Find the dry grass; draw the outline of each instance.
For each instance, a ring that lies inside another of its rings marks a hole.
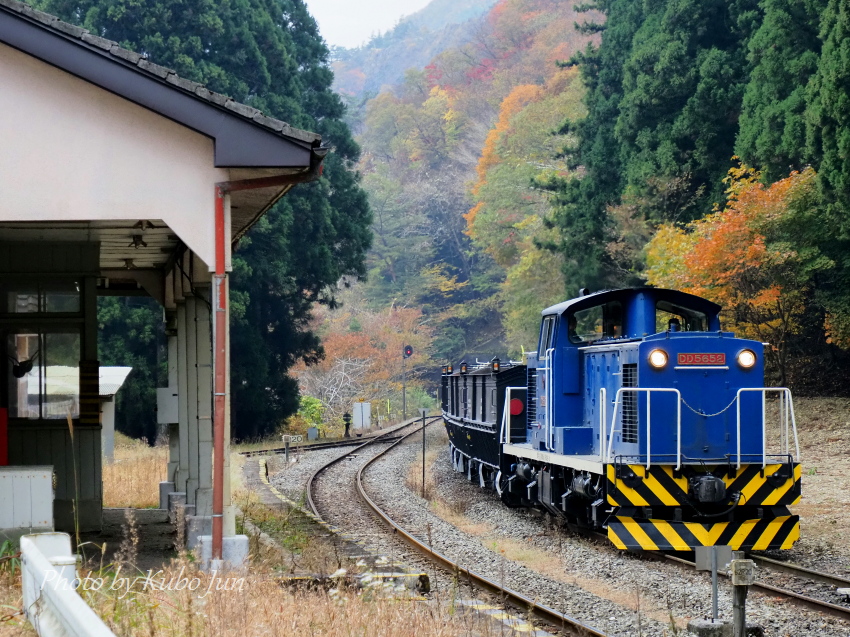
[[[173,591],[138,592],[120,600],[107,594],[91,599],[96,608],[118,634],[160,636],[225,635],[367,635],[378,637],[426,635],[438,636],[468,634],[468,630],[461,618],[450,618],[425,605],[388,599],[372,600],[363,592],[337,590],[322,592],[291,591],[281,587],[271,574],[253,574],[244,578],[240,588],[231,577],[230,584],[237,590],[217,591],[214,584],[212,592],[203,597],[210,585],[209,576],[189,570],[186,576],[199,582],[198,591]],[[177,577],[180,571],[176,564],[165,577]]]
[[[155,508],[159,506],[159,483],[166,479],[168,456],[168,446],[151,447],[142,441],[135,440],[116,432],[114,462],[103,466],[103,501],[105,507]]]
[[[410,491],[420,496],[423,496],[422,483],[422,467],[421,460],[413,462],[409,468],[405,480],[405,484]],[[441,437],[438,446],[432,442],[426,447],[425,466],[430,469],[444,448],[444,442]],[[425,485],[424,498],[429,501],[433,500],[436,495],[436,482],[432,471],[428,470],[425,477]],[[417,458],[421,458],[420,454]]]
[[[20,571],[3,568],[0,572],[0,636],[7,637],[19,637],[35,635],[35,631],[20,612],[22,603]]]

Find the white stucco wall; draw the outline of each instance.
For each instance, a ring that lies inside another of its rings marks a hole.
[[[228,179],[227,170],[214,168],[212,140],[5,45],[0,45],[0,206],[0,221],[113,220],[162,219],[208,265],[214,264],[214,183]]]

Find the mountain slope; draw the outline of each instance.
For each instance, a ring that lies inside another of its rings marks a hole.
[[[337,48],[333,50],[334,89],[341,93],[353,96],[378,93],[385,86],[400,83],[406,70],[413,68],[421,69],[442,51],[460,46],[474,38],[488,10],[495,4],[496,0],[434,0],[420,11],[402,19],[392,30],[376,37],[362,47],[354,49]]]

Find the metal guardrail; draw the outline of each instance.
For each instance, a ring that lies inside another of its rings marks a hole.
[[[23,536],[20,541],[23,597],[25,615],[41,637],[116,637],[96,613],[86,603],[75,590],[77,579],[76,571],[77,559],[71,548],[70,535],[63,533],[50,532]]]
[[[777,392],[779,397],[779,407],[780,429],[782,440],[781,444],[785,455],[790,455],[790,435],[793,431],[795,447],[795,461],[800,463],[800,450],[796,424],[796,420],[791,393],[788,388],[780,387],[762,387],[760,388],[742,388],[738,390],[736,395],[737,407],[737,468],[741,467],[741,397],[744,392],[761,392],[762,428],[762,467],[766,466],[768,456],[767,452],[766,427],[767,416],[766,411],[766,392]]]

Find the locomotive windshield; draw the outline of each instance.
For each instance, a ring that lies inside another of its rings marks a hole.
[[[568,320],[569,338],[572,343],[587,343],[609,338],[620,338],[623,334],[623,310],[620,301],[612,301],[608,303],[577,311],[569,315]]]
[[[677,305],[667,301],[658,301],[656,304],[656,330],[660,333],[668,330],[673,331],[689,331],[691,332],[707,330],[707,319],[704,313]]]

